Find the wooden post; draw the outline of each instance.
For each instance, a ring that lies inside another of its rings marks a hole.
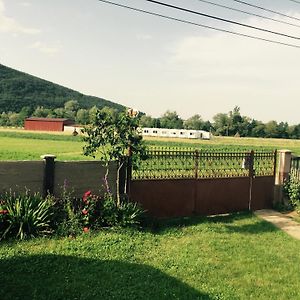
[[[44,159],[45,164],[44,171],[43,191],[43,195],[44,197],[48,194],[53,194],[54,188],[54,178],[55,160],[56,156],[51,154],[44,154],[46,155],[42,155],[41,158]]]

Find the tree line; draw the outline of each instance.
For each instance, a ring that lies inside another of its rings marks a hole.
[[[179,117],[176,111],[168,111],[158,118],[153,118],[150,116],[145,115],[141,116],[140,123],[142,127],[168,128],[183,129],[190,129],[210,131],[213,134],[219,136],[253,137],[274,138],[281,138],[300,139],[300,124],[291,126],[286,122],[279,122],[273,120],[266,123],[241,115],[240,111],[240,107],[236,106],[233,110],[226,113],[219,113],[214,116],[212,122],[205,120],[198,114],[196,114],[185,120]]]
[[[296,125],[290,125],[286,122],[278,122],[273,120],[266,123],[241,115],[240,109],[237,105],[233,110],[226,113],[219,113],[215,115],[211,121],[205,120],[197,113],[184,121],[175,111],[166,111],[161,117],[155,118],[142,113],[139,117],[140,127],[185,129],[202,130],[208,131],[215,135],[220,136],[253,137],[276,138],[281,138],[300,139],[300,124]],[[98,108],[95,106],[89,109],[81,107],[78,101],[74,100],[70,100],[65,102],[63,107],[55,108],[47,108],[40,106],[34,109],[27,106],[23,107],[20,112],[2,112],[0,115],[0,126],[9,126],[22,127],[24,123],[25,118],[32,116],[36,117],[55,118],[65,118],[73,120],[75,123],[83,125],[90,124],[95,116]],[[117,109],[105,106],[101,110],[114,116],[118,113]]]
[[[94,106],[89,109],[81,108],[79,102],[75,100],[70,100],[64,103],[64,107],[52,108],[48,108],[41,106],[39,106],[34,109],[28,106],[23,107],[20,112],[11,112],[13,111],[5,112],[0,113],[0,126],[4,126],[23,127],[24,121],[27,117],[55,118],[66,118],[71,120],[78,124],[85,125],[91,123],[99,107]],[[118,111],[117,109],[105,106],[101,109],[111,114],[115,115]]]

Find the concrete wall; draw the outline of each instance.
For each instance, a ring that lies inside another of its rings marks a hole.
[[[106,167],[99,162],[89,161],[67,162],[61,162],[57,161],[59,162],[55,162],[54,181],[54,195],[59,196],[65,183],[67,184],[68,189],[74,189],[74,197],[81,197],[86,191],[91,190],[93,194],[103,195],[106,190],[104,183],[104,179],[106,171]],[[116,192],[117,168],[116,163],[111,163],[109,166],[108,180],[111,191],[114,195]]]
[[[0,164],[0,193],[10,190],[20,192],[24,191],[26,188],[33,192],[43,193],[44,169],[44,161],[2,161]]]
[[[66,181],[68,189],[74,191],[73,195],[76,197],[81,197],[86,190],[91,190],[93,194],[103,195],[105,190],[104,186],[104,178],[106,171],[106,169],[101,162],[97,161],[60,162],[55,160],[53,169],[54,177],[53,192],[56,197],[60,195],[64,184]],[[46,162],[43,160],[39,161],[0,161],[0,193],[11,190],[18,192],[23,192],[28,188],[32,193],[37,192],[41,194],[45,194],[46,168]],[[112,193],[115,194],[116,190],[117,166],[115,162],[110,162],[108,180]]]

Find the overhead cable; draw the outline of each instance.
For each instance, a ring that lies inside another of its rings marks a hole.
[[[251,35],[241,33],[229,30],[227,30],[206,25],[189,21],[186,20],[160,14],[145,10],[125,5],[113,2],[106,0],[97,0],[100,2],[106,3],[112,5],[124,8],[138,12],[163,18],[170,20],[179,22],[196,26],[221,32],[228,33],[234,35],[248,38],[262,41],[281,45],[300,49],[299,45],[287,43],[269,39],[267,39]]]
[[[269,12],[292,19],[299,21],[300,21],[300,19],[296,17],[284,14],[280,12],[268,9],[268,8],[261,7],[244,1],[238,0],[232,0],[232,1],[246,5],[252,7]]]
[[[269,33],[293,39],[300,40],[300,37],[294,36],[287,34],[274,31],[263,28],[250,25],[219,17],[211,15],[196,11],[181,7],[176,6],[166,3],[154,0],[144,0],[144,1],[152,3],[170,8],[190,13],[198,15],[209,18],[228,23],[240,26]]]
[[[238,9],[220,4],[209,1],[203,0],[199,0],[197,1],[201,2],[215,6],[223,8],[234,11],[252,16],[254,16],[260,18],[265,19],[279,23],[280,23],[292,26],[299,27],[300,29],[300,25],[298,25],[284,21],[261,15],[253,13],[243,10]],[[291,0],[289,1],[293,1],[295,0]],[[300,2],[298,2],[299,3],[300,5]]]
[[[289,0],[289,1],[300,4],[300,1],[293,0]]]

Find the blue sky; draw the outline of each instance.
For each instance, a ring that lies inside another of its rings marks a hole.
[[[287,121],[291,124],[300,123],[298,108],[299,104],[300,78],[300,49],[296,49],[243,38],[175,22],[126,10],[93,0],[0,0],[0,63],[60,84],[87,94],[105,98],[145,112],[153,116],[161,116],[167,109],[174,110],[184,119],[198,113],[205,119],[211,119],[216,113],[229,111],[236,105],[240,106],[242,114],[265,122],[270,120]],[[253,25],[300,36],[300,28],[277,23],[214,7],[196,0],[165,0],[165,2],[186,7]],[[116,2],[190,20],[195,22],[276,40],[300,45],[299,41],[279,37],[200,17],[165,9],[141,0],[116,0]],[[261,1],[247,0],[249,2],[300,18],[300,5],[288,0],[265,0]],[[210,0],[218,3],[291,22],[300,26],[300,21],[288,19],[247,7],[230,0]]]

